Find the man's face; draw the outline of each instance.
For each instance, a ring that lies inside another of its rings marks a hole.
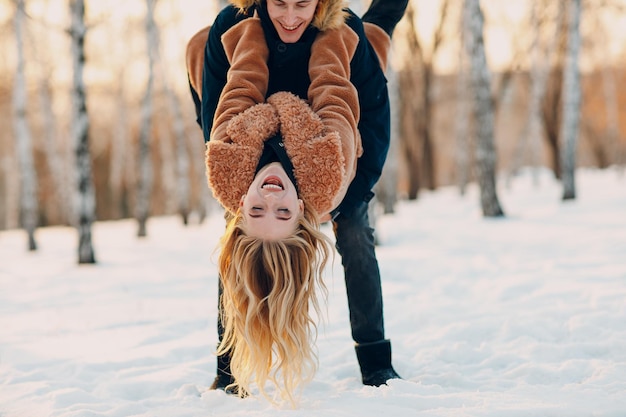
[[[294,43],[298,41],[313,19],[317,5],[319,0],[267,0],[267,7],[269,16],[281,40],[285,43]]]

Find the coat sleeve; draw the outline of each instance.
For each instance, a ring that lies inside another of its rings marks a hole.
[[[249,186],[253,181],[257,164],[262,153],[265,140],[278,132],[279,126],[279,119],[273,106],[265,102],[251,107],[230,119],[226,127],[224,140],[212,140],[207,144],[206,161],[208,182],[215,198],[230,212],[235,213],[242,195],[246,194]]]
[[[375,24],[365,22],[363,23],[364,31],[368,40],[375,52],[379,61],[381,69],[385,71],[387,67],[388,58],[391,47],[391,39],[386,32]]]
[[[359,96],[355,87],[351,81],[351,61],[359,42],[359,37],[348,25],[344,24],[339,28],[320,32],[312,45],[309,63],[309,74],[311,81],[308,91],[308,97],[312,110],[321,118],[328,134],[333,132],[339,136],[344,162],[344,174],[339,192],[334,196],[332,208],[337,207],[342,200],[350,183],[356,174],[357,160],[362,152],[360,133],[357,127],[359,120]]]
[[[201,101],[200,112],[198,119],[202,129],[205,142],[210,141],[210,134],[213,124],[213,120],[221,92],[225,85],[229,65],[224,48],[221,42],[221,37],[223,33],[238,22],[236,11],[233,7],[229,7],[222,10],[218,15],[212,25],[205,42],[202,61],[202,66],[201,81],[196,83],[198,88],[197,92]]]
[[[256,18],[248,18],[238,23],[223,34],[221,39],[230,67],[227,74],[226,83],[222,91],[216,108],[210,135],[212,140],[227,140],[226,127],[230,119],[252,106],[264,102],[267,91],[269,78],[269,71],[267,63],[269,52],[260,20]]]
[[[191,82],[192,91],[195,86],[197,94],[201,100],[200,109],[198,120],[202,128],[205,142],[208,142],[213,139],[212,135],[215,118],[228,103],[222,101],[222,94],[226,91],[231,91],[230,99],[236,99],[237,94],[250,95],[249,91],[233,92],[233,88],[242,87],[233,84],[232,77],[228,75],[231,70],[231,66],[233,58],[244,59],[247,54],[238,54],[236,50],[237,46],[237,37],[246,35],[242,42],[257,34],[253,27],[245,30],[248,24],[238,25],[251,18],[232,6],[226,6],[216,17],[205,40],[201,71],[201,82]],[[261,54],[268,48],[260,43],[264,43],[264,36],[261,30],[260,36],[250,40],[254,43],[248,45],[256,46],[258,41]],[[197,68],[195,65],[190,72],[190,78],[197,78]],[[224,116],[220,122],[225,122],[233,115],[234,111]],[[239,69],[234,69],[239,72],[244,61],[238,61]],[[242,110],[248,107],[241,105],[236,105]],[[222,133],[225,128],[223,124],[220,128]],[[259,66],[267,65],[259,61]],[[221,109],[217,108],[221,102]],[[227,44],[222,43],[226,40]]]
[[[199,99],[202,91],[202,81],[204,62],[204,49],[210,32],[211,26],[206,26],[195,34],[192,37],[187,44],[186,51],[186,65],[189,82],[191,89],[197,94]]]
[[[224,19],[226,23],[217,19],[210,32],[206,43],[202,87],[202,125],[207,144],[206,161],[208,182],[217,200],[227,209],[234,213],[237,209],[239,200],[246,191],[254,176],[255,169],[263,149],[264,141],[278,131],[278,120],[274,108],[264,103],[269,77],[267,62],[269,53],[259,18],[252,17],[233,22],[233,17],[226,14]],[[227,30],[221,29],[228,26],[228,22],[232,24]]]
[[[352,16],[347,22],[359,36],[360,42],[351,63],[351,80],[359,92],[359,98],[360,118],[358,127],[361,137],[363,149],[363,154],[358,160],[356,174],[349,187],[344,199],[334,214],[340,213],[348,217],[356,206],[370,200],[373,196],[372,188],[380,178],[390,144],[390,110],[387,83],[382,66],[384,62],[384,52],[389,45],[386,38],[380,33],[375,33],[379,38],[369,40],[370,30],[366,31],[362,22],[356,16]],[[377,56],[377,52],[382,52],[381,57]]]

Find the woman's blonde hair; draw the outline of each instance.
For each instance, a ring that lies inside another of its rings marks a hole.
[[[281,398],[295,405],[295,394],[299,387],[312,379],[317,368],[317,357],[314,346],[318,328],[310,313],[311,306],[321,318],[316,287],[327,293],[322,280],[322,273],[332,252],[330,239],[321,231],[317,215],[305,203],[304,213],[294,234],[284,239],[271,241],[245,235],[243,215],[239,212],[228,221],[226,231],[221,240],[221,250],[218,263],[224,291],[222,297],[222,318],[224,333],[217,354],[231,354],[230,366],[237,390],[242,396],[250,392],[250,384],[254,382],[262,395],[273,401],[266,393],[265,384],[268,380],[273,384]]]

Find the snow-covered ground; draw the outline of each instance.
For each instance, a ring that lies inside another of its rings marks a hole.
[[[151,219],[147,239],[137,240],[134,221],[105,222],[94,225],[97,266],[76,265],[76,232],[69,227],[38,230],[39,251],[28,254],[23,231],[0,231],[0,417],[179,416],[447,416],[540,417],[626,416],[626,178],[614,170],[577,172],[578,199],[572,202],[561,202],[561,186],[544,173],[538,187],[524,174],[498,193],[507,218],[487,220],[481,216],[475,187],[463,198],[452,187],[421,195],[417,202],[400,202],[395,215],[380,217],[377,227],[381,241],[378,252],[383,279],[387,336],[392,340],[396,370],[405,378],[380,388],[362,387],[349,329],[346,299],[339,257],[328,271],[328,316],[318,335],[319,369],[313,382],[304,389],[299,409],[276,408],[262,398],[239,399],[206,389],[214,377],[216,333],[216,243],[224,224],[217,211],[205,224],[182,227],[177,217]]]

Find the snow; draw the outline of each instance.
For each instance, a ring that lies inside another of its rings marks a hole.
[[[379,217],[377,228],[381,244],[377,249],[383,280],[387,336],[392,340],[394,365],[404,378],[379,388],[362,386],[350,334],[343,276],[338,256],[327,272],[327,315],[318,334],[319,369],[313,382],[304,389],[298,409],[274,406],[261,396],[240,399],[207,389],[214,377],[216,334],[216,245],[224,223],[218,211],[204,224],[184,227],[176,217],[150,219],[147,239],[137,239],[135,221],[99,222],[93,227],[97,266],[77,266],[76,230],[60,226],[38,230],[39,251],[28,254],[24,231],[0,231],[0,417],[257,416],[491,416],[495,417],[560,416],[626,416],[626,179],[617,169],[577,171],[578,199],[563,203],[560,184],[544,172],[537,187],[526,172],[498,191],[507,218],[483,219],[475,186],[463,197],[452,187],[421,195],[419,201],[399,203],[396,214]]]

